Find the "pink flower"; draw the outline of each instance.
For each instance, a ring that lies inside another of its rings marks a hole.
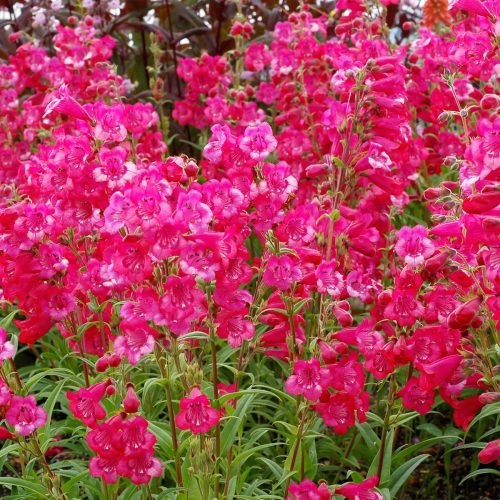
[[[219,313],[217,317],[217,321],[220,322],[217,331],[218,336],[223,339],[227,338],[230,346],[234,348],[238,347],[242,344],[243,340],[248,340],[252,339],[255,333],[255,328],[252,322],[245,319],[246,311],[243,315],[230,310]]]
[[[293,283],[302,279],[302,273],[297,261],[286,255],[277,256],[273,255],[269,259],[263,276],[263,280],[266,285],[270,287],[275,287],[281,290],[287,290],[291,287]]]
[[[405,263],[412,267],[415,267],[424,263],[425,259],[429,258],[434,252],[435,248],[431,240],[427,238],[427,230],[424,226],[418,225],[412,228],[405,226],[401,228],[398,234],[398,240],[395,246],[395,250],[398,255],[404,259]]]
[[[355,426],[355,398],[344,392],[338,392],[333,394],[329,394],[317,404],[314,407],[322,417],[326,425],[333,427],[335,433],[343,435],[346,434],[350,427]]]
[[[75,417],[81,420],[86,426],[93,428],[97,426],[97,420],[101,420],[105,418],[106,412],[104,408],[99,404],[104,396],[106,389],[111,383],[107,381],[98,383],[87,388],[81,388],[75,393],[67,391],[66,396],[70,402],[69,407]]]
[[[485,464],[497,461],[497,465],[500,465],[500,439],[497,439],[487,444],[479,453],[478,458],[480,463]]]
[[[422,316],[424,312],[424,308],[420,302],[416,300],[414,291],[410,290],[395,290],[392,296],[391,302],[385,307],[384,313],[385,317],[397,322],[401,326],[410,326],[414,325],[418,317]]]
[[[123,105],[107,106],[101,102],[97,102],[94,106],[94,113],[96,120],[96,124],[94,130],[94,134],[95,138],[101,141],[120,142],[124,140],[127,136],[127,130],[124,124],[125,120],[125,110]]]
[[[431,411],[435,396],[434,389],[430,389],[426,388],[420,383],[420,379],[416,377],[411,377],[403,389],[397,394],[402,397],[404,408],[415,410],[422,415]]]
[[[0,365],[3,360],[14,358],[13,357],[15,353],[15,348],[12,342],[6,340],[6,331],[2,328],[0,328]]]
[[[9,386],[2,380],[0,380],[0,406],[6,406],[10,403],[12,395]]]
[[[292,483],[288,490],[288,495],[285,500],[331,500],[332,495],[327,485],[323,483],[317,486],[311,481],[306,479],[300,483]]]
[[[328,369],[320,367],[319,359],[313,358],[308,361],[299,360],[295,363],[293,369],[293,375],[289,376],[286,382],[286,391],[293,395],[303,394],[306,399],[313,401],[318,399],[323,391],[327,386],[330,378]]]
[[[183,430],[189,430],[194,434],[205,433],[210,431],[210,429],[218,423],[220,419],[220,415],[215,409],[211,407],[209,399],[200,392],[199,388],[194,388],[190,393],[189,397],[185,397],[180,400],[180,411],[175,418],[176,426]]]
[[[26,436],[31,434],[38,428],[44,426],[47,420],[47,414],[44,408],[40,407],[37,407],[35,397],[31,395],[24,398],[16,395],[12,397],[10,406],[5,415],[5,419],[9,425],[14,426],[16,433],[22,436]]]
[[[69,94],[68,86],[65,82],[52,96],[52,98],[46,106],[43,118],[45,118],[54,111],[87,121],[91,121],[91,118],[85,109]]]
[[[344,289],[344,280],[342,274],[334,269],[337,267],[334,261],[322,262],[317,268],[315,272],[318,290],[321,293],[330,295],[334,298],[339,298]]]
[[[135,365],[146,355],[154,351],[155,340],[154,333],[145,320],[134,320],[132,321],[122,321],[120,326],[124,334],[117,337],[114,342],[114,352],[119,355],[127,357],[130,364]]]
[[[122,187],[133,178],[137,171],[135,164],[131,162],[126,162],[127,152],[124,148],[117,146],[118,147],[110,148],[102,147],[99,154],[100,165],[93,169],[93,173],[95,180],[99,182],[106,182],[109,188]]]
[[[108,484],[113,484],[117,482],[118,476],[118,466],[121,460],[120,456],[114,455],[103,457],[99,456],[90,458],[89,467],[90,474],[94,477],[101,477],[104,482]]]
[[[157,477],[161,476],[163,469],[161,462],[156,458],[147,452],[140,453],[126,457],[121,460],[118,467],[118,471],[122,476],[129,477],[132,483],[137,485],[149,483],[152,477]]]
[[[382,495],[373,489],[378,484],[379,480],[378,476],[374,475],[360,483],[348,483],[336,489],[335,493],[341,494],[350,500],[382,500]]]
[[[240,149],[248,154],[253,159],[257,161],[263,161],[268,155],[268,154],[275,150],[277,143],[272,131],[271,126],[267,123],[262,123],[257,125],[249,126],[245,129],[243,137],[239,141],[239,145]]]

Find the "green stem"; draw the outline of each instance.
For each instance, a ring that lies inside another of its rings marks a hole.
[[[294,445],[291,463],[290,466],[290,472],[294,471],[295,466],[302,437],[303,433],[303,430],[305,422],[305,410],[301,416],[299,426],[297,432],[297,437]],[[284,494],[284,499],[286,499],[291,480],[291,477],[289,477],[286,482]]]
[[[380,451],[378,465],[377,474],[380,480],[383,467],[384,458],[388,432],[389,428],[390,419],[394,402],[396,390],[396,381],[394,376],[392,376],[391,379],[386,411],[385,415],[380,447]]]

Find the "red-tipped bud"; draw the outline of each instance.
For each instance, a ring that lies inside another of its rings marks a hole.
[[[338,301],[336,304],[336,306],[348,312],[350,311],[350,305],[348,301],[346,300],[341,300],[343,301]]]
[[[115,367],[115,368],[119,366],[121,362],[121,358],[118,354],[114,353],[110,355],[109,358],[108,362],[110,367]]]
[[[109,366],[109,357],[110,356],[106,355],[97,360],[95,367],[96,371],[100,373],[105,372]]]
[[[140,401],[137,396],[134,389],[133,385],[129,384],[127,388],[126,396],[123,403],[124,410],[128,413],[136,413],[138,410],[140,405]]]
[[[479,397],[479,402],[484,405],[494,403],[498,401],[500,401],[500,392],[485,392],[487,393],[480,394]]]
[[[391,300],[392,296],[392,290],[388,289],[386,289],[379,294],[378,299],[378,304],[382,306],[385,306],[389,304]]]
[[[474,298],[456,308],[449,316],[447,322],[449,327],[452,328],[462,330],[466,329],[471,323],[475,317],[478,311],[482,301],[478,298]]]
[[[412,29],[413,25],[414,24],[410,21],[405,21],[402,26],[402,27],[404,31],[408,31]]]
[[[464,211],[470,214],[481,214],[487,212],[496,208],[500,203],[500,191],[492,191],[490,192],[485,192],[472,195],[468,197],[463,201],[462,208]]]
[[[8,429],[2,426],[0,426],[0,440],[12,439],[14,436]]]
[[[106,396],[111,397],[109,396],[113,396],[116,392],[116,389],[114,385],[110,385],[106,388],[105,392]]]
[[[439,252],[427,260],[425,262],[424,266],[425,270],[432,273],[437,271],[442,268],[447,261],[449,256],[446,252]]]
[[[500,105],[500,97],[494,94],[485,94],[482,98],[480,102],[480,107],[484,110],[494,109],[499,107]]]
[[[439,188],[429,188],[424,191],[423,196],[424,200],[428,201],[432,201],[437,199],[438,198],[442,195],[442,190]]]
[[[341,308],[336,305],[335,305],[333,309],[333,312],[340,325],[343,327],[348,327],[352,325],[353,321],[353,319],[350,313]]]

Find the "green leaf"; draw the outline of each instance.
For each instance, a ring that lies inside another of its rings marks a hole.
[[[484,418],[495,415],[500,413],[500,402],[496,402],[486,406],[482,408],[481,412],[472,420],[467,429],[466,435],[470,429],[478,422]]]
[[[463,478],[459,485],[470,479],[479,475],[490,474],[492,474],[496,476],[500,476],[500,472],[498,470],[494,469],[487,468],[483,468],[472,472]]]
[[[398,464],[404,461],[408,457],[417,452],[425,449],[436,444],[448,444],[450,445],[456,442],[459,438],[456,436],[441,436],[427,439],[413,445],[401,448],[394,454],[393,461]]]
[[[412,474],[418,467],[418,466],[430,456],[429,454],[424,454],[413,458],[409,460],[396,469],[392,474],[390,480],[390,485],[389,487],[391,495],[395,496],[399,490],[405,483]]]
[[[226,421],[223,431],[221,433],[221,456],[226,456],[229,452],[229,450],[233,444],[239,427],[248,413],[248,410],[257,394],[249,394],[242,397],[238,402],[235,413]]]
[[[21,478],[9,477],[0,477],[0,484],[14,486],[25,489],[34,493],[36,493],[39,498],[49,498],[47,495],[47,490],[40,484],[36,482],[33,478],[30,480]]]

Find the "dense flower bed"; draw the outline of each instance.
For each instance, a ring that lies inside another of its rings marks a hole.
[[[89,16],[58,25],[50,49],[18,32],[10,37],[19,48],[0,68],[0,282],[3,304],[0,334],[0,394],[2,483],[20,498],[196,498],[395,499],[435,444],[447,445],[447,457],[459,447],[473,449],[481,463],[500,461],[500,447],[495,420],[499,414],[498,337],[500,314],[500,190],[499,6],[494,1],[460,0],[449,11],[438,2],[426,2],[425,24],[405,26],[413,34],[405,44],[389,43],[383,17],[356,0],[343,0],[337,4],[337,23],[306,6],[275,26],[271,42],[252,41],[253,25],[238,16],[230,31],[237,48],[228,54],[179,59],[177,73],[185,85],[183,99],[175,102],[171,119],[195,131],[202,158],[169,155],[169,117],[164,115],[162,87],[152,70],[153,98],[132,103],[127,98],[132,83],[110,63],[115,43]],[[474,457],[471,476],[497,471],[479,467]]]

